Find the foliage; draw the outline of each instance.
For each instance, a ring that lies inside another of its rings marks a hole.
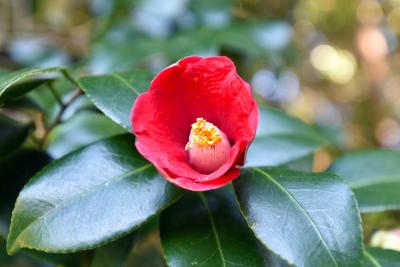
[[[260,119],[256,137],[248,151],[246,163],[238,179],[224,188],[200,193],[182,190],[164,180],[153,166],[136,151],[129,116],[132,105],[138,95],[146,90],[155,74],[162,68],[188,54],[222,54],[231,57],[237,64],[238,72],[248,80],[258,66],[265,64],[284,75],[285,64],[296,67],[299,50],[284,38],[291,38],[287,22],[272,18],[284,9],[286,1],[274,5],[270,3],[267,20],[245,0],[243,6],[227,1],[183,1],[190,12],[171,14],[161,8],[155,16],[169,27],[154,32],[148,23],[145,28],[135,18],[145,15],[134,12],[146,12],[149,1],[123,1],[92,1],[94,27],[88,56],[78,55],[76,60],[61,62],[55,67],[37,67],[49,59],[65,52],[55,47],[47,49],[49,53],[23,60],[9,56],[19,63],[17,70],[0,70],[0,266],[46,266],[87,267],[126,266],[264,266],[339,267],[400,266],[400,252],[368,247],[368,239],[375,228],[384,226],[389,216],[382,212],[394,212],[392,226],[400,224],[397,212],[400,208],[400,151],[378,147],[355,151],[349,151],[357,145],[345,143],[340,127],[320,123],[312,124],[289,114],[303,111],[292,107],[291,113],[282,110],[290,101],[276,92],[270,99],[256,90]],[[343,13],[339,12],[347,2],[337,0],[337,8],[322,22],[315,17],[317,4],[303,0],[295,9],[297,16],[307,12],[331,37],[338,33],[334,30],[350,30],[339,23],[329,27],[336,16],[343,16],[342,20],[351,22],[350,14],[355,13],[353,4]],[[311,79],[320,81],[325,86],[336,79],[330,72]],[[380,143],[366,133],[369,147]],[[317,167],[323,157],[331,159],[323,167]],[[131,15],[135,27],[126,26]]]

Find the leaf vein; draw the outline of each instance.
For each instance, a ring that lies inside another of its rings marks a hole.
[[[73,197],[65,201],[60,205],[52,205],[55,206],[44,213],[40,216],[36,218],[24,228],[24,230],[19,233],[14,239],[14,241],[18,241],[16,240],[21,236],[33,225],[42,219],[43,219],[47,218],[45,216],[49,214],[58,208],[64,207],[69,203],[82,196],[82,194],[86,194],[92,192],[101,187],[106,186],[112,181],[115,182],[123,179],[128,176],[136,173],[141,172],[148,168],[152,166],[151,164],[147,164],[140,167],[130,171],[118,176],[112,178],[96,186],[91,190],[89,190]],[[15,246],[15,244],[12,245]]]
[[[373,265],[377,267],[383,267],[370,253],[366,250],[364,250],[364,254]]]
[[[216,241],[219,252],[221,258],[222,264],[223,262],[223,267],[226,267],[226,262],[222,249],[219,235],[216,228],[214,218],[206,199],[202,193],[199,193],[200,198],[204,205],[207,210],[210,219],[210,223],[212,227],[212,228]]]
[[[270,175],[266,172],[259,168],[255,168],[253,169],[266,177],[288,196],[294,203],[296,205],[300,207],[302,209],[300,209],[305,215],[316,232],[316,233],[320,239],[322,244],[325,248],[327,250],[328,254],[335,265],[335,266],[339,267],[339,266],[331,252],[325,240],[324,239],[320,230],[315,223],[310,215],[298,200],[286,189],[279,183]]]
[[[135,88],[131,85],[130,85],[128,81],[118,74],[116,73],[112,73],[109,75],[111,75],[115,78],[121,82],[126,86],[133,92],[138,96],[140,95],[140,92]]]

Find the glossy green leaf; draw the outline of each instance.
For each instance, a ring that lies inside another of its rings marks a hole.
[[[267,248],[276,253],[291,264],[301,267],[353,267],[360,266],[361,261],[362,245],[360,220],[355,200],[351,191],[340,178],[334,174],[326,173],[307,173],[280,169],[258,168],[250,168],[243,171],[242,175],[234,183],[235,191],[243,213],[249,225],[256,235]]]
[[[54,79],[46,78],[37,78],[37,79],[19,82],[7,90],[5,90],[0,99],[1,102],[6,102],[17,99],[18,98],[28,92],[47,82],[51,81]]]
[[[53,156],[57,158],[62,156],[72,151],[89,144],[98,140],[127,132],[124,128],[117,124],[107,117],[101,114],[93,112],[80,112],[69,120],[61,124],[54,129],[49,136],[49,143],[47,147],[48,152]]]
[[[400,151],[382,150],[366,150],[348,154],[336,160],[330,168],[330,171],[337,173],[345,179],[353,190],[357,199],[359,207],[362,212],[369,212],[389,210],[400,209]]]
[[[257,241],[240,214],[238,205],[234,200],[233,194],[227,194],[224,189],[216,190],[198,194],[194,193],[188,194],[176,204],[162,213],[160,221],[160,232],[162,244],[167,263],[170,267],[203,266],[250,266],[254,267],[259,266],[264,266],[263,258],[259,249]]]
[[[131,123],[129,117],[130,111],[137,96],[142,92],[146,90],[150,82],[151,77],[148,72],[141,70],[138,70],[127,73],[114,73],[97,76],[86,76],[79,79],[78,81],[81,87],[89,98],[102,112],[113,120],[127,129],[131,131]]]
[[[4,157],[7,154],[15,149],[22,144],[25,140],[29,132],[30,124],[23,124],[19,122],[13,120],[0,114],[0,158]]]
[[[0,76],[0,103],[7,99],[11,99],[16,98],[22,95],[44,83],[48,81],[53,79],[58,72],[65,68],[59,67],[54,68],[38,69],[23,69],[15,72],[11,72]]]
[[[318,131],[300,120],[290,116],[282,112],[270,107],[260,108],[259,117],[259,124],[256,137],[249,149],[247,157],[246,167],[265,166],[279,166],[302,158],[311,155],[317,150],[326,145],[327,141],[319,135]]]
[[[54,161],[31,179],[21,192],[17,200],[13,213],[7,246],[8,251],[11,255],[23,247],[47,252],[72,252],[97,247],[129,233],[176,200],[180,195],[181,191],[160,177],[151,164],[144,160],[134,148],[134,140],[132,135],[124,135],[103,140],[69,154],[58,160]]]
[[[365,250],[364,253],[363,267],[400,267],[400,252],[396,251],[377,248],[372,248],[372,247]]]
[[[126,261],[131,251],[135,236],[135,234],[130,234],[105,246],[98,248],[95,253],[92,262],[91,267],[122,267]]]

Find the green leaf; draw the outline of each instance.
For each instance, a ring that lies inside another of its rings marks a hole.
[[[59,125],[53,130],[49,136],[49,143],[47,149],[50,154],[57,158],[62,156],[72,151],[96,141],[105,138],[124,133],[127,131],[104,115],[92,112],[81,112],[65,122]]]
[[[8,99],[13,99],[18,97],[22,95],[44,83],[50,80],[54,79],[54,75],[64,69],[63,67],[54,67],[56,68],[36,69],[32,68],[28,69],[23,69],[18,71],[5,74],[0,77],[0,103]]]
[[[296,160],[292,161],[286,164],[281,166],[283,168],[300,171],[311,172],[313,169],[313,163],[314,159],[313,155],[309,155]]]
[[[322,146],[321,142],[311,137],[294,134],[281,134],[274,136],[275,135],[261,137],[257,137],[253,142],[248,151],[246,161],[245,167],[266,166],[278,166],[292,162],[313,154],[317,150]]]
[[[21,253],[16,254],[18,255],[20,254],[35,259],[42,261],[40,262],[45,262],[59,266],[70,267],[74,267],[79,266],[80,261],[82,256],[78,253],[63,254],[59,253],[47,253],[39,251],[26,249],[21,249]]]
[[[19,192],[21,191],[25,183],[34,175],[51,161],[51,158],[46,152],[23,148],[16,151],[0,161],[1,178],[2,178],[0,190],[0,220],[5,216],[8,226],[11,216],[11,212],[14,204]],[[0,233],[2,232],[0,228]]]
[[[12,258],[11,257],[7,255],[6,250],[6,244],[5,240],[2,239],[0,235],[0,265],[6,264],[10,262],[11,262]]]
[[[131,251],[134,239],[135,234],[131,234],[126,236],[103,247],[98,248],[95,253],[92,262],[91,267],[122,267],[126,261]]]
[[[260,108],[259,115],[259,124],[256,137],[247,154],[247,158],[246,167],[265,166],[279,166],[302,158],[311,155],[317,150],[327,145],[327,141],[323,138],[313,126],[308,125],[300,120],[290,116],[282,112],[270,107]]]
[[[37,112],[43,112],[43,110],[37,102],[30,97],[28,96],[22,96],[17,99],[9,101],[8,101],[1,107],[13,110],[25,110]]]
[[[73,152],[58,160],[54,161],[32,178],[19,195],[13,213],[7,246],[8,251],[11,255],[21,248],[26,248],[55,253],[60,252],[64,253],[94,248],[114,240],[131,232],[177,199],[180,195],[180,190],[160,177],[153,167],[138,154],[134,147],[134,140],[132,135],[124,135],[103,140],[77,151]]]
[[[159,217],[155,217],[135,232],[135,245],[133,250],[125,264],[125,266],[156,267],[164,267],[166,266],[164,257],[163,257],[159,232]]]
[[[16,265],[4,265],[7,266],[19,266],[22,260],[24,263],[23,267],[34,266],[43,266],[43,264],[33,260],[34,259],[41,260],[39,261],[54,264],[58,266],[69,267],[74,267],[79,266],[80,259],[80,255],[76,253],[74,254],[59,254],[47,253],[31,250],[24,249],[19,253],[12,256],[7,255],[6,246],[6,241],[0,234],[0,266],[5,266],[1,264],[9,264],[13,263]],[[28,263],[29,265],[24,265]]]
[[[32,91],[27,95],[32,98],[43,111],[44,119],[49,123],[54,120],[58,113],[60,108],[60,105],[52,91],[49,86],[41,86]],[[52,87],[62,101],[66,102],[71,98],[73,93],[77,86],[73,84],[71,80],[64,78],[66,77],[61,77],[56,80],[52,82]],[[64,120],[68,119],[69,115],[78,109],[84,108],[80,105],[76,105],[85,102],[91,103],[84,97],[80,97],[82,98],[77,99],[73,104],[69,106],[62,118]]]
[[[29,132],[30,124],[23,124],[19,122],[13,120],[0,114],[0,157],[4,156],[18,147],[24,142]]]
[[[390,210],[400,209],[400,199],[399,195],[400,189],[400,151],[382,150],[365,150],[348,154],[336,160],[330,168],[330,171],[337,173],[345,179],[353,190],[357,199],[359,207],[362,212],[370,212]]]
[[[150,82],[151,77],[148,72],[141,70],[138,70],[127,73],[114,73],[98,76],[86,76],[79,79],[78,82],[91,101],[107,116],[130,131],[131,129],[131,123],[129,117],[130,111],[137,96],[142,92],[146,90]]]
[[[372,248],[372,247],[365,250],[364,249],[364,254],[363,267],[400,267],[400,252],[396,251],[377,248]]]
[[[319,267],[353,267],[360,266],[362,247],[360,220],[355,200],[351,191],[336,175],[328,173],[307,173],[280,169],[258,168],[244,169],[243,174],[234,183],[235,191],[243,213],[249,225],[256,235],[267,248],[276,253],[291,264],[296,266]]]
[[[301,120],[297,118],[291,116],[275,108],[271,107],[261,107],[259,111],[259,123],[257,131],[257,137],[294,133],[303,135],[312,136],[316,139],[320,139],[321,137],[317,130],[312,126],[307,124]]]
[[[234,197],[226,193],[225,188],[198,194],[189,193],[176,204],[162,213],[160,221],[160,232],[163,249],[167,262],[170,267],[189,266],[264,266],[263,258],[258,248],[258,243],[241,216],[237,205],[234,201]]]

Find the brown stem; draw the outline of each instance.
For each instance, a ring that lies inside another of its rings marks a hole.
[[[42,138],[40,143],[40,147],[43,148],[47,138],[49,134],[58,124],[62,122],[62,117],[68,107],[78,98],[83,94],[82,90],[78,88],[74,91],[74,93],[70,99],[64,103],[62,102],[60,102],[60,109],[57,114],[54,120],[45,130],[45,132]]]

